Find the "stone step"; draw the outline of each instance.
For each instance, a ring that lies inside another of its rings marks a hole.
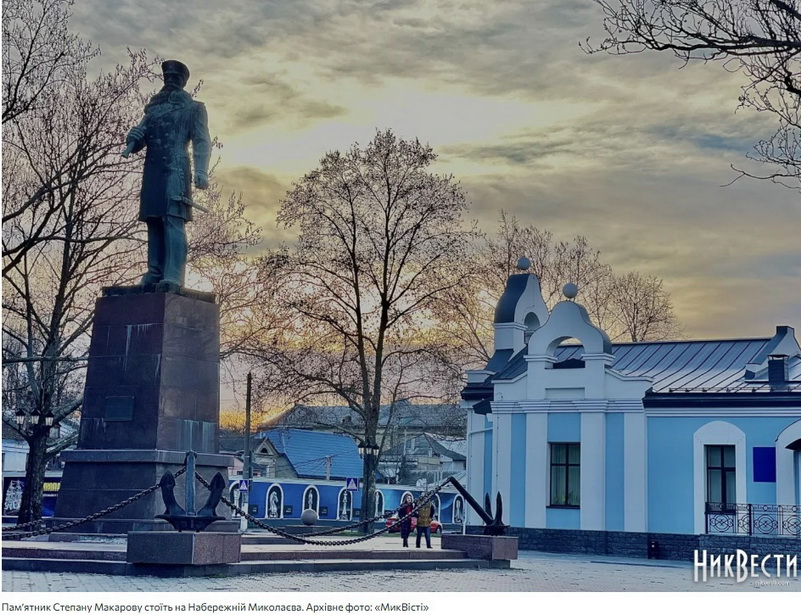
[[[123,544],[123,549],[119,550],[99,550],[95,549],[91,550],[76,548],[48,548],[3,546],[2,551],[3,561],[5,562],[7,558],[20,558],[66,560],[86,560],[109,561],[126,561],[126,553]]]
[[[38,572],[53,572],[88,573],[112,575],[134,575],[179,577],[202,576],[231,576],[266,573],[402,570],[473,569],[489,567],[490,562],[480,560],[458,559],[423,560],[410,559],[406,560],[384,559],[363,560],[353,559],[323,560],[286,560],[247,562],[209,566],[177,566],[139,565],[118,561],[83,560],[79,559],[46,559],[3,557],[3,570]]]
[[[243,547],[241,555],[242,561],[308,560],[339,560],[343,559],[360,560],[394,560],[398,561],[409,560],[419,561],[424,560],[450,560],[465,559],[464,552],[456,550],[428,549],[374,550],[346,550],[333,548],[324,550],[253,550]]]
[[[451,549],[400,549],[396,550],[384,549],[379,550],[361,549],[321,548],[313,550],[309,549],[262,549],[257,546],[249,545],[242,548],[242,561],[256,562],[254,561],[340,560],[344,559],[363,560],[448,560],[465,559],[464,552]],[[126,561],[126,552],[125,545],[117,544],[111,545],[107,544],[63,543],[47,546],[33,542],[14,545],[4,545],[2,549],[3,561],[8,558],[49,559],[62,560]]]

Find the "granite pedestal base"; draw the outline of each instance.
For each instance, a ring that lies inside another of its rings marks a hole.
[[[127,544],[127,562],[137,564],[176,565],[190,565],[197,566],[238,563],[241,557],[241,534],[234,532],[173,532],[129,532]]]
[[[65,465],[55,512],[56,520],[85,518],[113,506],[158,483],[167,469],[174,474],[183,467],[186,451],[197,451],[197,471],[209,482],[218,470],[227,480],[227,467],[233,465],[232,457],[219,454],[219,308],[212,295],[154,285],[142,287],[108,288],[96,302],[77,450],[62,452]],[[169,528],[168,524],[153,518],[165,510],[159,489],[122,508],[68,531],[126,533],[132,530]],[[178,478],[175,494],[182,505],[185,475]],[[207,489],[197,484],[197,508],[205,503]],[[221,505],[219,513],[230,517],[230,511]]]
[[[518,537],[451,534],[443,533],[441,541],[441,549],[451,549],[463,551],[468,558],[495,561],[510,561],[518,558]]]
[[[179,451],[137,450],[78,450],[61,453],[66,463],[57,502],[56,515],[52,523],[56,526],[67,520],[80,519],[114,506],[158,483],[165,471],[176,473],[184,467],[185,452]],[[134,530],[173,530],[167,522],[153,518],[166,509],[158,489],[96,520],[70,528],[70,532],[124,533]],[[233,464],[233,459],[226,455],[199,453],[196,470],[209,482],[217,472],[227,477],[227,467]],[[177,476],[175,493],[179,503],[183,505],[186,475]],[[201,508],[208,496],[208,490],[196,481],[196,507]],[[217,521],[209,527],[213,530],[238,529],[238,521]],[[226,515],[227,507],[220,503],[217,514]]]

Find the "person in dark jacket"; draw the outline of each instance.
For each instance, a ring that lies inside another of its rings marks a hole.
[[[401,519],[409,515],[409,517],[400,524],[400,532],[404,547],[408,547],[408,539],[411,532],[412,517],[410,514],[413,509],[413,500],[411,494],[406,493],[400,506],[397,512],[398,518]]]
[[[432,548],[431,541],[430,527],[433,516],[433,506],[430,499],[426,499],[419,507],[416,514],[417,520],[416,529],[417,527],[416,544],[417,549],[421,547],[421,537],[425,536],[427,548]]]

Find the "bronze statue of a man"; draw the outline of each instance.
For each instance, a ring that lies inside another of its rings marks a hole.
[[[182,62],[169,60],[162,63],[164,86],[147,104],[142,122],[128,132],[125,156],[147,146],[141,191],[139,219],[148,225],[148,269],[142,278],[141,284],[165,283],[180,286],[184,285],[187,245],[185,222],[192,219],[191,174],[188,146],[192,142],[195,187],[201,189],[208,188],[208,167],[211,151],[206,110],[202,103],[193,100],[184,89],[189,77],[189,70]]]

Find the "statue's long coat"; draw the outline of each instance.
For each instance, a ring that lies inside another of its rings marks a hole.
[[[141,190],[139,220],[144,221],[150,217],[173,215],[188,220],[192,219],[192,207],[185,202],[191,199],[192,171],[189,159],[188,146],[191,141],[195,168],[207,174],[211,150],[206,111],[203,104],[193,100],[186,91],[164,89],[151,99],[145,109],[144,127],[145,131],[144,142],[135,143],[133,151],[138,151],[147,145]]]

